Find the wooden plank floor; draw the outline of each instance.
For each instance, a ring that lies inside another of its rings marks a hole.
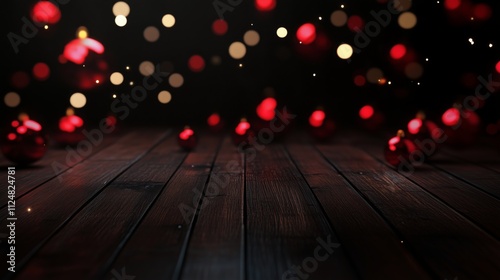
[[[284,141],[258,146],[243,153],[234,146],[228,135],[201,133],[198,146],[191,153],[177,147],[175,135],[169,130],[142,128],[103,141],[89,155],[68,163],[66,150],[52,148],[37,167],[16,170],[16,273],[9,272],[3,260],[2,279],[321,279],[500,279],[500,154],[484,146],[461,152],[444,149],[431,161],[419,167],[412,173],[399,173],[383,161],[382,140],[355,133],[340,134],[330,142],[317,144],[302,131]],[[7,225],[7,192],[0,198],[0,216]],[[0,246],[4,259],[9,249],[4,227]],[[0,158],[6,179],[8,162]],[[53,162],[61,163],[61,169],[54,171]]]

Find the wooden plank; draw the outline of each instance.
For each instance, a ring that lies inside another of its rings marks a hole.
[[[112,270],[120,272],[123,267],[128,275],[132,275],[139,279],[170,279],[179,271],[177,266],[183,262],[183,250],[188,241],[194,216],[181,211],[179,207],[183,205],[196,208],[198,204],[210,174],[217,149],[221,142],[218,137],[208,135],[200,138],[200,142],[194,153],[190,153],[179,169],[168,183],[163,191],[146,215],[137,229],[119,253],[117,259],[112,264],[103,279],[110,279],[115,277]]]
[[[16,255],[18,270],[22,267],[31,256],[53,235],[58,231],[79,211],[114,179],[119,174],[133,164],[136,160],[98,161],[90,159],[63,173],[64,178],[61,184],[56,178],[49,181],[16,201],[16,216],[19,221],[16,225]],[[145,154],[151,147],[159,142],[167,134],[159,131],[152,131],[147,135],[143,136],[138,144],[129,147],[128,151],[131,157],[138,158]],[[106,149],[109,153],[121,148],[121,145],[114,145]],[[0,217],[5,224],[7,216],[7,211],[1,211]],[[1,272],[4,277],[6,269]]]
[[[473,185],[500,200],[500,175],[496,172],[471,163],[463,162],[457,163],[452,157],[438,153],[432,157],[430,164],[452,175]]]
[[[473,163],[494,171],[500,174],[500,155],[499,151],[492,148],[476,147],[472,147],[474,148],[460,150],[460,151],[454,149],[446,148],[441,148],[440,152],[442,152],[453,157]]]
[[[500,200],[499,200],[456,178],[427,164],[424,164],[417,167],[415,172],[407,173],[401,173],[406,177],[433,195],[483,229],[498,239],[500,239],[500,224],[497,217],[490,213],[500,213]],[[383,155],[379,150],[375,149],[373,145],[361,147],[366,151],[381,162],[385,162]],[[461,164],[457,162],[454,164]]]
[[[243,230],[244,222],[244,160],[243,156],[231,142],[230,138],[226,137],[214,165],[200,209],[193,232],[190,238],[186,259],[181,274],[183,279],[244,279],[244,234]]]
[[[117,137],[114,134],[105,136],[100,144],[93,146],[93,148],[89,154],[77,152],[76,148],[73,148],[69,151],[65,149],[50,147],[46,155],[38,162],[31,166],[20,168],[16,168],[16,179],[18,183],[16,187],[16,196],[18,199],[30,191],[38,187],[42,184],[54,178],[58,175],[66,171],[71,167],[76,165],[87,159],[116,141]],[[0,208],[6,207],[7,202],[7,196],[0,196]]]
[[[348,146],[318,146],[321,151],[329,161],[333,165],[366,197],[403,237],[404,244],[432,269],[437,277],[443,279],[488,279],[500,275],[500,243],[492,237],[472,224],[466,219],[430,195],[400,174],[384,165],[358,149]]]
[[[73,218],[69,224],[51,238],[28,263],[23,271],[19,274],[19,278],[32,279],[72,279],[77,275],[86,279],[97,279],[100,272],[106,268],[106,264],[110,260],[117,249],[121,246],[137,227],[140,221],[164,187],[166,183],[184,160],[186,153],[178,148],[175,137],[170,137],[154,149],[116,179]]]
[[[246,251],[247,279],[293,279],[299,277],[303,279],[355,279],[359,277],[354,271],[342,245],[328,223],[308,185],[294,165],[281,145],[269,145],[255,156],[247,155],[246,162]],[[325,247],[325,243],[331,244]]]
[[[353,260],[355,268],[363,279],[429,279],[429,276],[425,270],[405,247],[401,244],[401,240],[384,220],[342,176],[309,144],[302,143],[288,145],[287,148],[294,161],[313,191],[327,215],[346,251]]]

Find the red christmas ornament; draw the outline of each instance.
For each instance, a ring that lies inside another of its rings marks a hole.
[[[364,105],[359,111],[359,115],[361,124],[365,129],[373,131],[377,130],[383,124],[384,120],[384,116],[372,106],[370,105]]]
[[[311,126],[311,133],[314,138],[319,141],[325,141],[332,137],[335,131],[336,126],[334,122],[330,119],[326,119],[326,113],[321,109],[317,109],[319,110],[314,111],[309,118],[309,123]]]
[[[401,163],[405,162],[409,162],[411,154],[418,150],[416,146],[410,139],[405,138],[405,134],[403,130],[399,130],[396,136],[390,139],[387,144],[384,151],[384,155],[387,162],[393,166],[398,167]]]
[[[248,122],[246,118],[242,118],[234,130],[232,135],[233,143],[237,146],[244,144],[244,146],[248,146],[249,144],[249,138],[254,135],[252,129],[251,131],[251,126],[249,122]]]
[[[63,117],[59,121],[58,132],[54,134],[54,138],[57,143],[62,146],[70,145],[71,146],[75,146],[81,141],[85,139],[85,135],[83,133],[84,127],[84,123],[83,119],[78,116],[72,114],[72,110],[69,110],[69,114]]]
[[[34,5],[32,10],[31,13],[31,18],[32,18],[34,22],[41,24],[53,24],[57,23],[60,19],[61,18],[61,14],[59,8],[51,2],[49,1],[40,1]]]
[[[436,147],[439,142],[443,132],[435,123],[431,121],[426,119],[425,113],[419,112],[414,119],[409,121],[407,126],[408,130],[408,139],[414,141],[418,149],[422,151],[426,157],[430,157],[437,151]],[[430,144],[433,147],[429,147]]]
[[[36,121],[27,119],[28,120],[20,121],[16,120],[12,121],[10,126],[6,134],[2,135],[0,140],[1,150],[5,157],[11,161],[20,165],[27,165],[37,161],[43,157],[47,149],[47,139],[42,130],[42,126]]]
[[[207,119],[207,123],[209,127],[212,132],[219,132],[223,130],[224,126],[224,122],[218,113],[212,113]]]
[[[445,127],[444,133],[446,140],[446,144],[447,144],[453,147],[463,147],[472,145],[475,141],[479,133],[480,129],[480,119],[478,115],[473,111],[468,110],[464,109],[460,110],[457,105],[456,107],[451,108],[444,112],[442,116],[442,121]]]
[[[188,126],[187,126],[179,133],[178,138],[178,142],[179,146],[185,150],[190,150],[194,149],[197,144],[197,138],[193,130]]]

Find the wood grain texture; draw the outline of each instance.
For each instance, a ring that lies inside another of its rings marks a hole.
[[[343,246],[351,257],[357,270],[363,279],[430,279],[426,271],[404,246],[398,237],[384,220],[342,176],[310,145],[302,143],[287,146],[293,160],[307,181],[325,211]]]
[[[293,279],[297,277],[312,279],[354,279],[358,276],[354,271],[339,240],[332,230],[307,184],[289,158],[283,147],[279,145],[268,145],[256,155],[246,155],[246,198],[247,222],[246,226],[247,254],[247,279]],[[325,243],[336,243],[336,249],[330,246],[327,250],[321,245]],[[315,252],[321,252],[321,258],[315,257]],[[300,271],[295,273],[294,268]]]
[[[43,244],[47,240],[61,228],[88,202],[104,188],[118,175],[130,166],[135,161],[94,161],[88,160],[83,163],[77,165],[60,175],[62,180],[53,179],[31,192],[16,201],[16,216],[19,221],[16,225],[16,252],[18,269],[22,268],[24,264]],[[143,137],[140,143],[127,149],[130,156],[136,158],[145,154],[149,148],[166,136],[165,132],[157,131]],[[118,153],[121,145],[113,146],[106,149],[111,154],[115,149]],[[7,216],[7,211],[1,211],[0,216],[5,223]],[[125,138],[116,143],[130,140]],[[32,211],[27,211],[28,207]],[[6,269],[1,272],[5,273]]]
[[[175,137],[171,137],[155,148],[112,182],[100,195],[93,200],[74,217],[69,224],[51,238],[31,260],[19,277],[29,279],[97,279],[114,253],[138,225],[142,217],[151,206],[155,199],[182,162],[186,154],[178,148]]]
[[[318,146],[329,162],[333,165],[358,189],[399,232],[403,239],[404,244],[416,254],[439,278],[445,279],[467,279],[471,278],[480,279],[489,279],[500,274],[500,243],[489,235],[472,224],[463,217],[447,206],[432,197],[417,185],[360,150],[349,146]]]
[[[243,212],[244,204],[244,154],[239,153],[229,137],[226,137],[214,165],[196,221],[189,243],[186,259],[183,266],[181,279],[244,279],[244,234],[243,230],[244,222]]]
[[[183,262],[183,249],[188,240],[194,218],[191,213],[181,211],[179,207],[184,205],[196,208],[209,177],[212,166],[220,142],[220,137],[206,136],[200,142],[194,151],[190,153],[173,177],[168,183],[165,188],[130,239],[124,246],[111,268],[120,271],[121,268],[126,268],[127,273],[134,276],[138,279],[171,279],[177,272],[177,265]],[[104,278],[109,279],[114,277],[111,270]]]

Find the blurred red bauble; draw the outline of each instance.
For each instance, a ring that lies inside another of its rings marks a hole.
[[[84,127],[84,123],[83,119],[75,115],[69,114],[69,115],[62,117],[59,121],[58,131],[54,134],[54,138],[57,143],[62,146],[70,145],[71,146],[77,145],[79,142],[85,139],[85,135],[83,133]]]
[[[462,109],[461,110],[455,107],[453,107],[444,112],[442,116],[442,121],[445,127],[444,132],[446,139],[446,144],[447,144],[453,147],[460,148],[472,145],[475,141],[479,133],[480,129],[480,119],[478,115],[473,111]]]
[[[221,132],[224,128],[224,122],[218,113],[212,113],[207,119],[207,123],[209,127],[209,129],[213,132]]]
[[[61,18],[61,14],[59,8],[51,2],[49,1],[40,1],[34,5],[32,10],[31,13],[31,18],[32,18],[34,22],[41,24],[53,24],[57,23],[60,19]]]
[[[11,161],[20,165],[27,165],[37,161],[45,155],[47,148],[47,139],[42,130],[42,126],[38,123],[36,121],[27,119],[28,120],[20,121],[16,120],[12,121],[10,126],[7,130],[1,137],[0,146],[1,144],[1,150],[5,157]]]
[[[179,133],[178,138],[178,143],[180,147],[186,150],[191,150],[195,148],[197,144],[197,138],[194,132],[190,127],[187,126]]]
[[[380,128],[384,121],[384,116],[372,106],[370,105],[364,105],[359,111],[359,115],[361,122],[361,126],[366,129],[372,131],[374,131]]]
[[[332,137],[335,131],[336,126],[334,122],[330,119],[326,119],[326,113],[321,109],[317,109],[319,110],[314,111],[309,118],[309,123],[311,126],[311,134],[316,140],[321,141],[325,141]]]
[[[396,167],[400,166],[404,162],[410,162],[410,157],[413,153],[417,151],[416,145],[410,140],[406,138],[403,130],[399,130],[396,136],[390,139],[387,144],[384,151],[384,155],[387,162],[392,165]]]
[[[408,139],[414,141],[418,149],[424,153],[425,157],[429,157],[433,155],[437,150],[437,144],[441,143],[440,139],[442,136],[443,130],[438,127],[436,123],[426,119],[425,113],[419,112],[414,119],[410,120],[407,125],[408,131]]]
[[[232,134],[232,138],[233,142],[236,146],[239,146],[243,144],[245,147],[249,145],[249,138],[253,136],[253,131],[252,131],[250,123],[244,118],[242,118],[234,130]]]

